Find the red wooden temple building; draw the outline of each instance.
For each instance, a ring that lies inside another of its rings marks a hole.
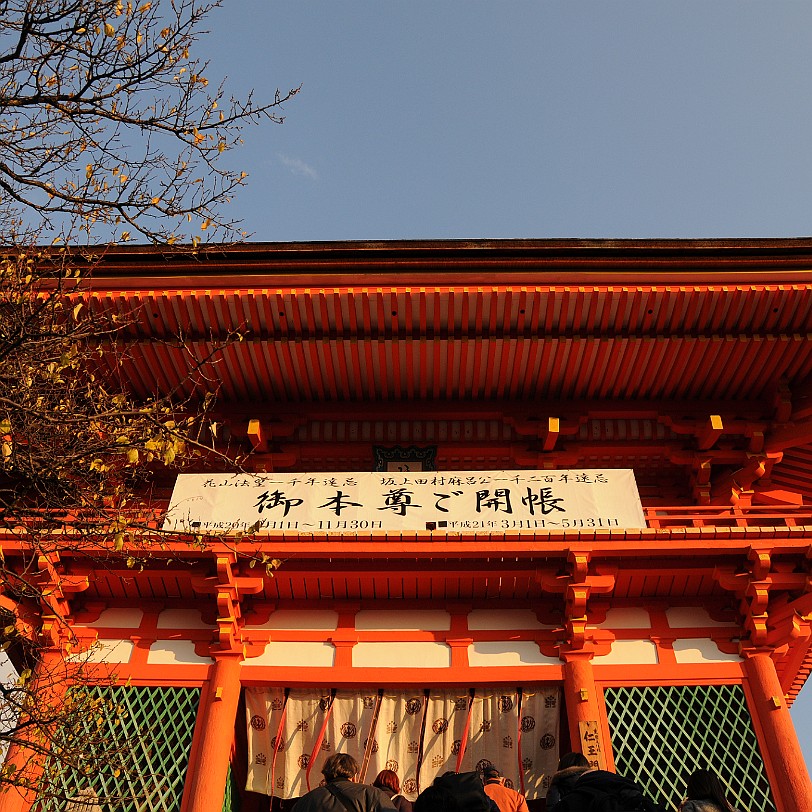
[[[144,247],[110,249],[95,275],[93,296],[135,315],[123,372],[136,396],[175,389],[196,397],[217,390],[217,448],[251,453],[243,476],[210,469],[189,480],[178,528],[204,535],[208,543],[158,551],[143,572],[111,565],[96,570],[65,552],[53,574],[74,632],[101,662],[113,663],[132,719],[162,731],[148,758],[153,782],[124,788],[112,774],[79,779],[111,808],[212,812],[277,808],[318,784],[320,762],[337,749],[355,753],[369,782],[386,765],[395,769],[411,797],[439,773],[493,762],[539,811],[560,753],[580,749],[595,763],[634,777],[664,804],[678,804],[691,770],[708,766],[718,772],[742,810],[812,811],[812,789],[788,710],[812,668],[812,240],[636,241],[475,241],[249,244],[174,255]],[[227,536],[239,523],[253,531],[249,547],[281,562],[271,576]],[[190,377],[189,349],[203,359],[222,341],[204,376]],[[207,518],[195,512],[214,490],[227,495]],[[11,794],[0,797],[0,811],[22,808]],[[579,486],[587,508],[569,509]],[[159,481],[167,506],[175,482]]]

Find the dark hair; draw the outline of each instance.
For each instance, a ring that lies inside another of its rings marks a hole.
[[[344,753],[336,753],[328,758],[323,765],[322,772],[326,781],[331,781],[342,778],[351,780],[357,774],[359,770],[357,762],[351,755]]]
[[[734,808],[727,798],[719,778],[709,770],[701,769],[691,774],[687,782],[687,796],[689,800],[705,800],[710,801],[726,812],[735,812]]]
[[[588,768],[590,765],[588,760],[582,753],[574,752],[570,752],[562,755],[558,763],[558,771],[574,767],[581,767]]]
[[[413,812],[463,812],[462,808],[453,793],[444,787],[433,784],[421,792],[413,803]]]
[[[385,769],[381,771],[373,782],[373,786],[382,790],[397,794],[400,790],[400,783],[397,775],[393,770]]]

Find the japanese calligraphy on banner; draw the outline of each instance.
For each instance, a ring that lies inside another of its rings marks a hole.
[[[241,531],[271,534],[284,532],[341,533],[381,531],[461,533],[484,532],[540,533],[544,531],[641,528],[646,525],[632,469],[596,470],[449,472],[403,472],[235,475],[179,474],[164,524],[164,530],[216,534]]]

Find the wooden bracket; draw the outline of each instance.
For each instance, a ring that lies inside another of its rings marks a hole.
[[[47,646],[57,648],[69,637],[69,627],[68,620],[71,615],[69,595],[78,593],[88,588],[89,580],[88,576],[75,578],[61,573],[58,568],[60,561],[59,554],[54,552],[47,554],[38,554],[37,559],[37,573],[35,577],[36,585],[40,591],[39,596],[41,623],[39,634],[42,643]]]
[[[750,572],[755,580],[762,581],[766,578],[771,569],[771,553],[770,549],[762,549],[751,547],[748,553],[748,560],[751,562],[750,567]]]
[[[697,448],[700,450],[707,450],[713,447],[724,431],[724,427],[721,415],[709,415],[708,420],[705,425],[699,432],[697,436]]]
[[[560,422],[558,417],[548,417],[546,431],[542,432],[542,451],[547,452],[552,451],[554,448],[560,432]]]
[[[568,555],[568,561],[570,565],[572,582],[581,583],[587,580],[589,562],[591,557],[591,552],[587,551],[580,552],[570,551]]]
[[[779,384],[772,400],[772,404],[774,411],[774,422],[782,424],[790,421],[792,414],[792,396],[791,391],[786,381],[782,380]]]
[[[248,423],[247,435],[255,452],[262,453],[267,453],[268,449],[267,438],[260,419],[250,419]]]
[[[237,652],[242,652],[241,630],[242,622],[241,596],[260,593],[264,587],[263,577],[244,577],[237,574],[237,560],[234,553],[216,554],[215,561],[216,576],[192,580],[195,592],[214,595],[217,608],[217,641],[211,653]]]
[[[565,614],[564,629],[568,651],[583,649],[587,642],[588,602],[591,594],[608,594],[615,588],[615,576],[611,574],[589,574],[590,551],[571,551],[567,554],[570,573],[567,579],[557,579],[559,588],[563,580],[565,599]]]

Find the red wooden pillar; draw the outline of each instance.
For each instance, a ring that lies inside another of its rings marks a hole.
[[[27,812],[33,802],[34,798],[33,794],[15,786],[11,786],[0,795],[0,812]]]
[[[231,751],[234,737],[234,727],[240,692],[240,667],[241,655],[233,653],[216,655],[216,662],[211,668],[211,678],[202,700],[206,704],[198,718],[198,724],[202,726],[198,743],[191,753],[187,782],[189,788],[185,794],[183,812],[221,812],[223,804]]]
[[[773,661],[767,653],[754,653],[747,657],[744,663],[744,669],[747,676],[753,704],[751,711],[759,721],[767,751],[765,755],[774,774],[773,794],[779,812],[809,812],[812,808],[812,785]]]
[[[67,669],[60,650],[50,650],[45,652],[37,671],[37,692],[42,698],[42,708],[46,708],[49,704],[58,704],[67,688]],[[20,744],[14,744],[9,749],[5,763],[16,765],[18,772],[25,771],[28,783],[35,784],[44,766],[45,757],[37,754]],[[27,812],[36,799],[36,791],[14,786],[10,787],[0,794],[0,812]]]
[[[580,722],[597,722],[598,745],[603,755],[602,764],[608,763],[606,756],[609,751],[608,742],[604,741],[601,706],[598,700],[598,691],[594,678],[593,666],[591,662],[592,653],[587,651],[573,651],[563,653],[565,662],[563,668],[565,705],[566,705],[571,745],[574,751],[582,749]],[[587,757],[592,758],[590,754],[584,753]]]

